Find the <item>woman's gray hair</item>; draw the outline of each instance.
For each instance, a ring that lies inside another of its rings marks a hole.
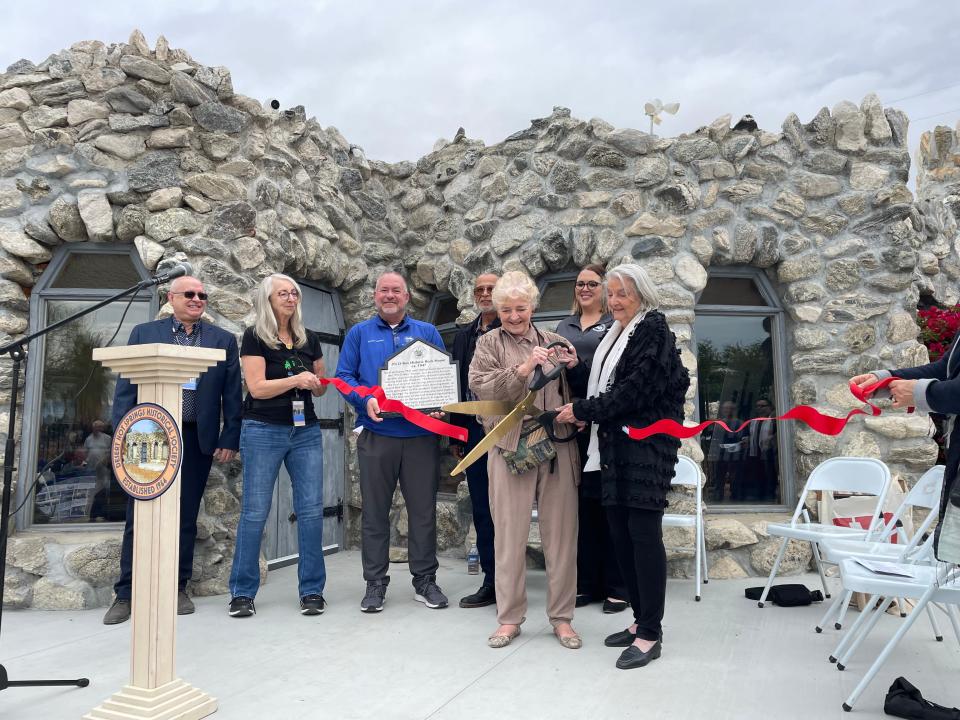
[[[297,292],[300,299],[297,304],[295,312],[290,321],[290,330],[294,346],[298,348],[303,347],[306,342],[306,330],[303,323],[301,306],[303,294],[301,288],[295,280],[287,275],[276,273],[268,276],[261,281],[254,294],[255,326],[255,333],[262,342],[269,347],[275,349],[280,349],[280,342],[278,334],[278,324],[270,302],[270,298],[276,281],[285,281],[290,283]]]
[[[535,310],[539,299],[539,291],[535,283],[526,273],[519,271],[508,271],[495,284],[492,295],[493,304],[498,310],[504,301],[513,298],[522,298],[528,301]]]
[[[639,300],[641,305],[641,310],[645,312],[659,307],[661,303],[659,294],[653,282],[644,268],[638,264],[626,263],[607,271],[606,280],[609,286],[610,279],[616,279],[623,285],[627,292],[633,292]]]

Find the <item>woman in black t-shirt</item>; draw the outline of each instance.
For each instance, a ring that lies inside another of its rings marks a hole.
[[[241,362],[248,391],[244,406],[240,445],[243,468],[242,506],[230,581],[231,599],[228,613],[235,618],[255,614],[254,598],[259,586],[260,544],[281,462],[286,466],[291,482],[297,523],[299,552],[299,589],[301,614],[310,615],[322,614],[325,603],[322,595],[326,577],[322,543],[323,503],[322,437],[311,397],[322,395],[326,388],[319,380],[325,373],[319,337],[303,327],[300,288],[291,277],[275,273],[262,281],[253,300],[257,323],[244,332],[240,350]]]

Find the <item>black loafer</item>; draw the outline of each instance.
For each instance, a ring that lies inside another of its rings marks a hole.
[[[575,601],[575,608],[583,607],[591,604],[592,600],[591,596],[588,594],[577,594]]]
[[[613,614],[621,612],[625,610],[629,607],[629,603],[626,601],[612,601],[606,598],[603,603],[603,608],[602,610],[604,614]]]
[[[658,641],[645,653],[632,644],[626,649],[623,652],[616,662],[616,667],[620,669],[631,669],[643,667],[653,660],[660,657],[662,649],[661,643]]]
[[[623,647],[625,648],[631,646],[636,637],[634,633],[627,629],[622,631],[614,633],[606,637],[603,644],[608,647]]]
[[[484,585],[476,592],[460,599],[459,604],[460,608],[478,608],[496,604],[496,598],[495,587]]]

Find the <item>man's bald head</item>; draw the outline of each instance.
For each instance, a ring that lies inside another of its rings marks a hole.
[[[202,282],[191,276],[181,276],[174,279],[171,283],[169,292],[182,292],[186,290],[193,289],[196,284],[199,284],[201,291],[203,288]]]
[[[200,299],[200,293],[206,297],[203,283],[197,278],[190,276],[181,276],[173,280],[167,295],[167,300],[170,304],[177,320],[185,324],[191,325],[200,320],[206,308],[206,299]],[[193,297],[186,297],[188,292]]]

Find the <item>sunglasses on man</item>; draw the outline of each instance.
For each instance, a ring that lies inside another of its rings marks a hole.
[[[179,295],[183,295],[186,299],[191,300],[195,298],[195,297],[202,301],[207,301],[208,297],[209,297],[207,293],[194,291],[190,290],[192,291],[172,292],[170,294]]]

